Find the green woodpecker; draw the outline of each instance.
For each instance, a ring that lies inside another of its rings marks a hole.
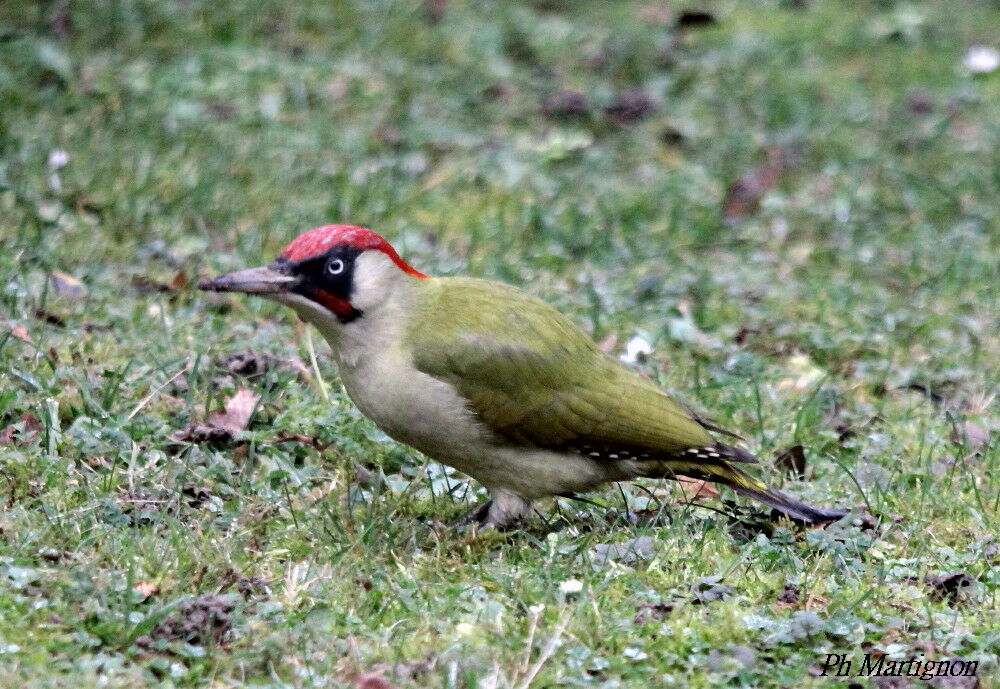
[[[200,289],[249,293],[285,304],[320,331],[329,343],[346,392],[362,413],[393,438],[482,482],[492,497],[472,515],[481,526],[506,527],[524,515],[535,498],[576,495],[607,482],[645,477],[673,479],[680,475],[720,483],[804,523],[838,520],[845,512],[812,507],[770,488],[735,465],[757,462],[749,452],[714,441],[709,431],[724,432],[603,351],[582,330],[548,304],[513,286],[478,279],[428,277],[408,265],[382,236],[360,226],[332,225],[309,230],[292,241],[270,265],[231,273],[200,283]]]

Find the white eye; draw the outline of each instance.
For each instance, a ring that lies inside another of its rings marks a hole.
[[[345,266],[344,262],[340,259],[333,259],[327,263],[326,267],[326,271],[328,274],[335,275],[341,274],[344,270]]]

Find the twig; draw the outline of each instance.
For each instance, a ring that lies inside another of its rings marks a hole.
[[[541,651],[538,658],[521,680],[515,689],[530,689],[531,684],[544,665],[551,657],[554,653],[567,626],[569,621],[568,609],[564,609],[557,622],[553,633]]]
[[[168,380],[156,388],[140,401],[132,411],[126,416],[126,421],[129,421],[147,404],[161,391],[188,370],[190,366],[190,358],[186,358],[184,366]]]

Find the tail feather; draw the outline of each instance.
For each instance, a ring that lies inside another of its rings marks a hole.
[[[722,462],[694,462],[674,461],[666,464],[664,472],[660,475],[666,478],[672,478],[678,474],[694,477],[726,485],[741,495],[758,501],[787,516],[792,519],[807,524],[817,524],[835,521],[846,515],[846,510],[820,508],[811,506],[775,489],[769,487],[761,481],[730,464]]]
[[[817,524],[835,521],[841,518],[847,514],[847,510],[818,508],[799,501],[776,489],[768,488],[762,490],[743,486],[738,484],[729,484],[732,489],[739,494],[756,500],[772,508],[794,520],[810,524]]]

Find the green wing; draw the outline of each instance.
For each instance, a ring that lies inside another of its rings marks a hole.
[[[696,416],[651,383],[601,351],[584,332],[548,304],[520,290],[500,283],[458,278],[427,281],[428,298],[423,308],[414,313],[408,340],[413,343],[414,362],[419,370],[455,386],[481,421],[499,435],[514,444],[558,449],[564,448],[615,459],[619,449],[633,455],[669,455],[688,448],[711,446],[714,442]]]

